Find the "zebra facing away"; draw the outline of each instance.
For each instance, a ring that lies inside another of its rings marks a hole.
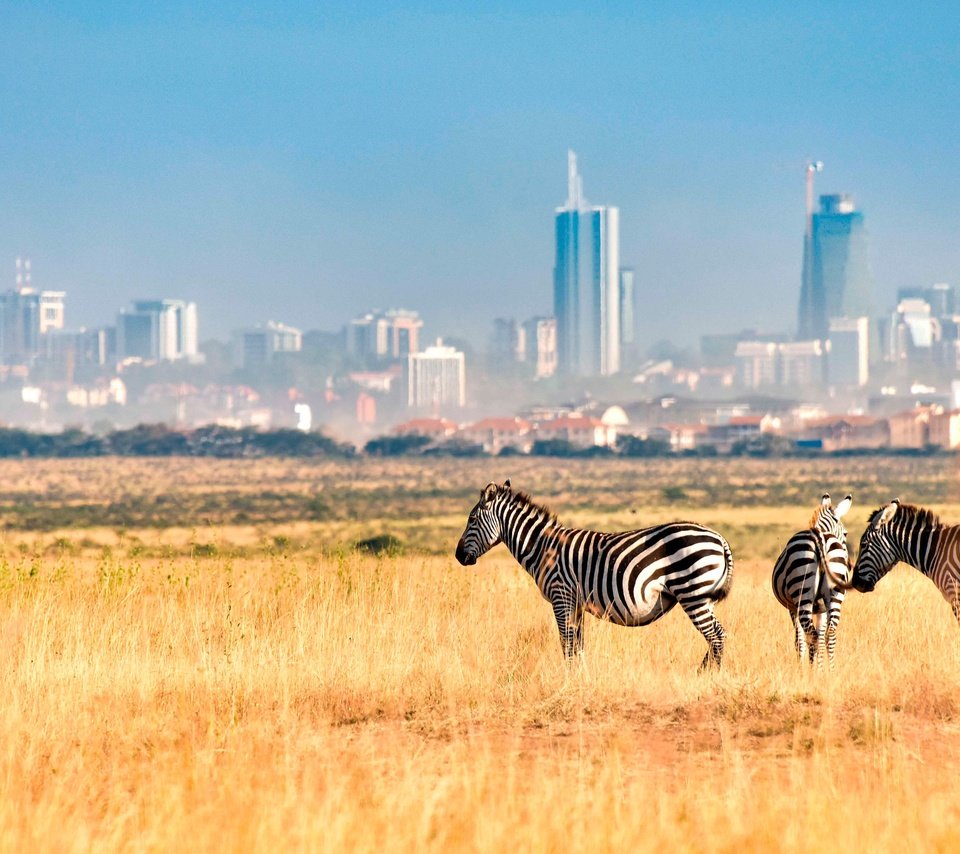
[[[552,607],[566,658],[583,652],[582,621],[584,612],[622,626],[641,626],[654,622],[678,603],[710,645],[701,666],[721,663],[725,633],[714,613],[715,603],[727,597],[732,582],[733,560],[729,545],[721,535],[696,523],[674,522],[639,530],[611,533],[562,527],[553,514],[521,492],[513,491],[508,480],[501,486],[490,482],[483,490],[479,501],[471,511],[455,553],[461,565],[474,565],[480,556],[502,541],[535,582]]]
[[[931,579],[952,608],[955,618],[960,622],[960,526],[946,526],[932,511],[895,500],[873,512],[862,536],[851,585],[860,592],[867,593],[873,591],[878,581],[899,561],[909,564]]]
[[[772,576],[773,592],[777,599],[789,612],[794,629],[797,654],[801,662],[808,657],[811,663],[816,659],[822,663],[824,648],[831,664],[833,663],[842,603],[849,585],[849,562],[845,528],[841,521],[852,505],[852,496],[847,495],[834,509],[829,494],[824,494],[808,528],[793,534],[774,565]]]

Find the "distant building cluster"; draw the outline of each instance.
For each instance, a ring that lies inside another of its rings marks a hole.
[[[649,452],[712,455],[765,453],[775,446],[781,451],[829,451],[922,450],[932,448],[951,451],[960,450],[960,382],[952,405],[926,404],[880,417],[827,414],[821,407],[781,406],[757,414],[744,404],[679,403],[667,400],[621,407],[615,404],[597,412],[595,406],[571,409],[543,408],[514,416],[487,417],[462,423],[446,418],[416,418],[397,425],[392,432],[400,436],[422,436],[438,450],[457,447],[462,454],[471,447],[485,454],[530,453],[537,443],[561,442],[573,449],[614,448],[632,440],[654,443]]]
[[[646,312],[644,273],[620,258],[620,208],[587,202],[574,151],[567,156],[567,199],[553,211],[553,268],[544,258],[541,309],[526,319],[495,317],[481,353],[475,341],[436,336],[417,309],[365,307],[338,331],[304,330],[277,320],[260,320],[233,332],[229,341],[200,346],[198,304],[184,298],[137,299],[118,311],[113,322],[90,330],[69,328],[66,291],[35,288],[30,260],[17,259],[14,286],[0,294],[0,408],[5,420],[49,430],[63,423],[159,420],[195,425],[330,427],[357,444],[400,423],[403,431],[422,429],[496,453],[552,441],[607,448],[621,437],[658,442],[676,452],[724,452],[764,438],[826,450],[938,446],[956,448],[960,419],[960,295],[952,283],[907,283],[889,304],[879,305],[874,289],[865,216],[849,193],[814,194],[814,179],[824,164],[806,164],[807,200],[799,283],[782,289],[796,312],[794,329],[724,331],[701,336],[699,351],[647,340],[639,332],[657,324]]]

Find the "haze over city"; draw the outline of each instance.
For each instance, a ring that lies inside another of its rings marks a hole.
[[[324,4],[322,12],[269,2],[201,12],[182,2],[159,7],[1,4],[8,70],[0,83],[0,258],[10,280],[16,255],[32,257],[35,285],[69,292],[69,325],[95,325],[132,299],[170,295],[198,302],[202,337],[225,337],[235,328],[272,317],[309,328],[336,329],[370,307],[411,306],[423,314],[426,332],[484,340],[493,317],[551,313],[554,256],[553,209],[565,200],[565,151],[578,151],[587,199],[620,207],[621,262],[636,269],[640,334],[692,345],[700,333],[742,329],[793,330],[801,277],[805,162],[810,156],[825,162],[817,192],[851,192],[867,220],[876,306],[889,306],[898,289],[960,279],[960,162],[957,157],[960,13],[951,8],[909,10],[898,3],[855,9],[834,4],[679,6],[520,4],[467,12],[438,4],[382,4],[362,12],[347,4]]]

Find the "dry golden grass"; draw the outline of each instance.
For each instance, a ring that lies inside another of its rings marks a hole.
[[[769,591],[770,544],[806,522],[812,501],[793,507],[649,507],[640,517],[695,516],[723,530],[732,529],[737,566],[733,594],[717,611],[730,636],[723,672],[697,674],[705,643],[679,611],[648,628],[628,630],[589,620],[584,666],[565,667],[549,609],[526,576],[501,548],[466,570],[448,556],[469,505],[417,522],[436,525],[447,556],[418,553],[379,559],[332,547],[332,522],[168,530],[6,532],[0,545],[0,849],[116,849],[313,850],[433,849],[555,850],[671,847],[682,850],[792,850],[823,843],[845,850],[957,850],[960,846],[960,631],[933,584],[901,566],[869,596],[851,594],[844,608],[836,672],[810,673],[796,665],[789,622]],[[564,520],[623,526],[637,523],[627,504],[566,512],[561,501],[552,502]],[[370,526],[413,524],[371,503],[365,518],[337,521],[349,539]],[[252,471],[217,466],[208,472],[234,484]],[[86,468],[99,490],[113,489],[111,472]],[[148,466],[137,470],[161,492],[167,475]],[[46,474],[19,463],[44,495]],[[176,474],[201,488],[203,469]],[[90,493],[78,477],[74,495],[84,501]],[[943,509],[960,520],[955,503]]]

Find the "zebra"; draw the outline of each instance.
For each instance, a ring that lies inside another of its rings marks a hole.
[[[822,662],[824,647],[832,666],[842,605],[848,585],[849,565],[846,531],[841,521],[852,505],[852,495],[847,495],[834,509],[829,494],[824,494],[810,521],[810,528],[794,533],[776,561],[772,574],[772,586],[775,597],[789,612],[794,631],[797,654],[801,663],[808,655],[811,665],[816,659]]]
[[[890,503],[874,511],[861,538],[851,586],[863,593],[872,592],[880,579],[899,561],[909,564],[931,579],[950,605],[955,618],[960,622],[960,525],[950,526],[943,523],[932,511],[893,499]]]
[[[726,633],[714,613],[715,604],[728,596],[732,582],[733,558],[728,542],[719,534],[697,523],[673,522],[638,530],[611,533],[563,527],[554,514],[522,492],[513,490],[508,479],[501,485],[488,483],[470,514],[455,553],[460,565],[474,565],[481,556],[501,541],[532,577],[544,598],[551,604],[566,659],[583,653],[582,619],[585,612],[623,626],[650,625],[678,603],[709,644],[701,668],[711,663],[720,666]]]

